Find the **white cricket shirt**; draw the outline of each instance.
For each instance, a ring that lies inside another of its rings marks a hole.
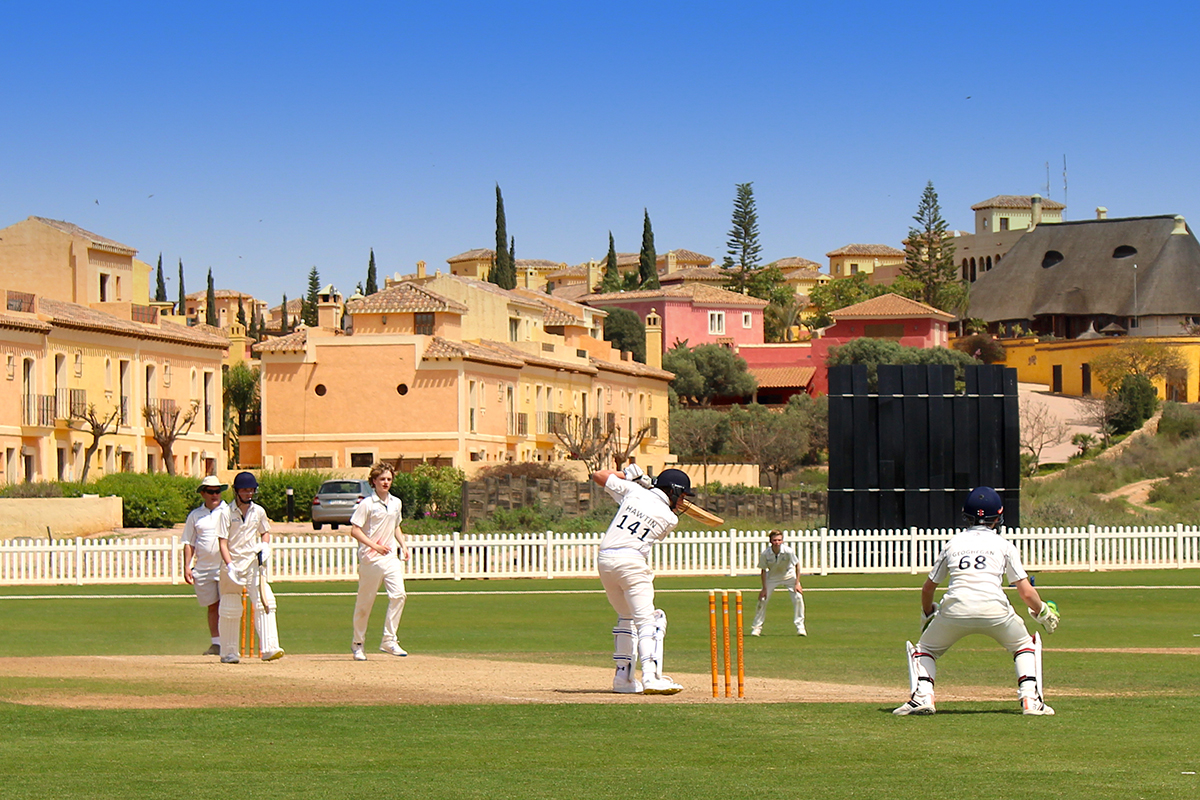
[[[191,545],[196,551],[194,569],[202,571],[219,569],[222,562],[219,549],[218,535],[227,528],[229,508],[223,500],[217,507],[211,510],[202,505],[188,514],[181,537],[181,543]]]
[[[634,550],[647,559],[654,544],[664,538],[677,526],[679,519],[670,509],[666,495],[660,489],[647,489],[632,481],[626,480],[614,474],[609,477],[604,488],[620,505],[600,544],[600,551]]]
[[[974,526],[956,534],[946,545],[929,574],[929,579],[939,584],[949,578],[948,588],[940,604],[940,615],[961,618],[1003,618],[1013,610],[1003,590],[1005,582],[1012,583],[1028,577],[1015,546],[992,529],[982,526]]]

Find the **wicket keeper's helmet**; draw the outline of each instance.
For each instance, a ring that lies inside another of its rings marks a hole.
[[[971,490],[963,506],[963,514],[965,519],[972,524],[986,524],[999,523],[1003,521],[1003,506],[1001,498],[995,490],[986,486],[981,486]]]
[[[235,491],[248,488],[257,490],[258,486],[257,480],[252,473],[243,471],[237,474],[234,479],[232,484]]]
[[[653,487],[662,490],[667,496],[671,507],[673,510],[682,496],[694,496],[695,492],[691,488],[689,476],[681,470],[675,469],[665,469],[654,478]]]

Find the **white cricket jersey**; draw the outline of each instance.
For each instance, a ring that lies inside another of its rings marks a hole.
[[[260,506],[252,502],[248,507],[244,516],[236,503],[230,505],[228,526],[217,534],[227,540],[231,556],[234,562],[241,563],[256,553],[262,534],[270,532],[270,524],[264,509]]]
[[[799,559],[795,552],[785,544],[782,544],[777,555],[769,545],[760,556],[758,565],[759,571],[766,570],[768,579],[778,581],[796,578]]]
[[[635,551],[648,558],[653,545],[664,538],[677,526],[679,519],[671,510],[666,496],[660,489],[647,489],[632,481],[626,480],[614,474],[609,477],[604,488],[620,505],[600,544],[600,552],[623,550]]]
[[[218,541],[219,532],[225,530],[228,525],[228,506],[223,500],[217,507],[211,510],[202,505],[191,512],[187,517],[181,537],[182,543],[190,545],[196,550],[194,569],[202,571],[219,569],[222,563]]]
[[[1003,590],[1004,582],[1012,583],[1028,577],[1015,546],[992,529],[982,526],[973,526],[955,535],[945,546],[928,576],[931,581],[940,583],[948,577],[948,588],[940,604],[940,615],[953,618],[998,618],[1006,616],[1013,610]]]
[[[375,543],[391,548],[391,552],[388,557],[396,556],[397,543],[396,530],[402,520],[402,501],[397,497],[389,493],[386,500],[381,500],[374,490],[368,497],[359,502],[351,518],[351,524],[358,527]],[[366,545],[359,544],[359,559],[371,561],[385,557]]]

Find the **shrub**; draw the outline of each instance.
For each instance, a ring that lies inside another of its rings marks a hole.
[[[771,494],[773,490],[769,487],[753,486],[742,484],[737,484],[725,485],[718,481],[715,481],[697,488],[696,490],[698,494],[709,495],[739,495],[762,494]]]
[[[1157,402],[1156,392],[1150,380],[1142,375],[1127,375],[1121,382],[1118,392],[1118,397],[1121,406],[1120,410],[1113,419],[1113,427],[1116,433],[1127,433],[1136,430],[1153,415]]]
[[[428,516],[446,520],[458,520],[461,516],[461,506],[462,486],[465,480],[463,471],[454,467],[439,467],[424,463],[416,466],[413,472],[396,474],[390,492],[401,499],[404,506],[404,518],[417,519]]]
[[[64,497],[60,483],[40,481],[36,482],[15,483],[0,488],[0,497],[13,498],[49,498]]]
[[[311,521],[311,508],[312,500],[323,482],[335,477],[332,473],[307,470],[288,470],[284,471],[265,471],[258,475],[259,488],[256,500],[265,510],[270,520],[281,521],[287,519],[287,488],[292,487],[295,513],[294,520],[301,521]]]
[[[479,469],[472,480],[494,479],[498,478],[513,477],[542,480],[575,480],[574,473],[561,462],[510,462],[486,466]]]
[[[1164,404],[1163,411],[1158,427],[1158,435],[1167,437],[1175,441],[1179,441],[1193,438],[1200,434],[1200,414],[1188,407],[1174,402],[1168,402]]]
[[[196,490],[200,482],[194,478],[169,475],[165,473],[113,473],[102,477],[87,488],[95,493],[107,496],[120,496],[123,501],[123,527],[166,528],[185,521],[190,510],[200,504]]]

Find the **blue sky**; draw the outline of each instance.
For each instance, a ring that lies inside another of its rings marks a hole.
[[[971,204],[997,194],[1043,193],[1063,201],[1063,156],[1068,166],[1067,219],[1090,218],[1101,204],[1115,217],[1175,213],[1200,221],[1196,33],[1200,8],[1183,2],[1018,4],[841,2],[645,3],[141,3],[109,2],[7,7],[0,30],[0,228],[33,215],[64,219],[137,248],[151,264],[162,252],[172,298],[177,260],[183,258],[188,291],[201,289],[210,266],[218,288],[242,289],[273,303],[303,293],[310,267],[349,295],[364,275],[372,246],[381,274],[412,272],[417,259],[444,270],[446,258],[474,247],[494,247],[494,185],[500,183],[518,258],[546,258],[573,264],[604,256],[610,229],[621,252],[639,249],[643,208],[649,209],[658,250],[688,248],[722,259],[737,182],[754,182],[764,260],[800,255],[826,264],[825,252],[851,242],[900,244],[927,180],[934,183],[950,227],[972,229]]]

